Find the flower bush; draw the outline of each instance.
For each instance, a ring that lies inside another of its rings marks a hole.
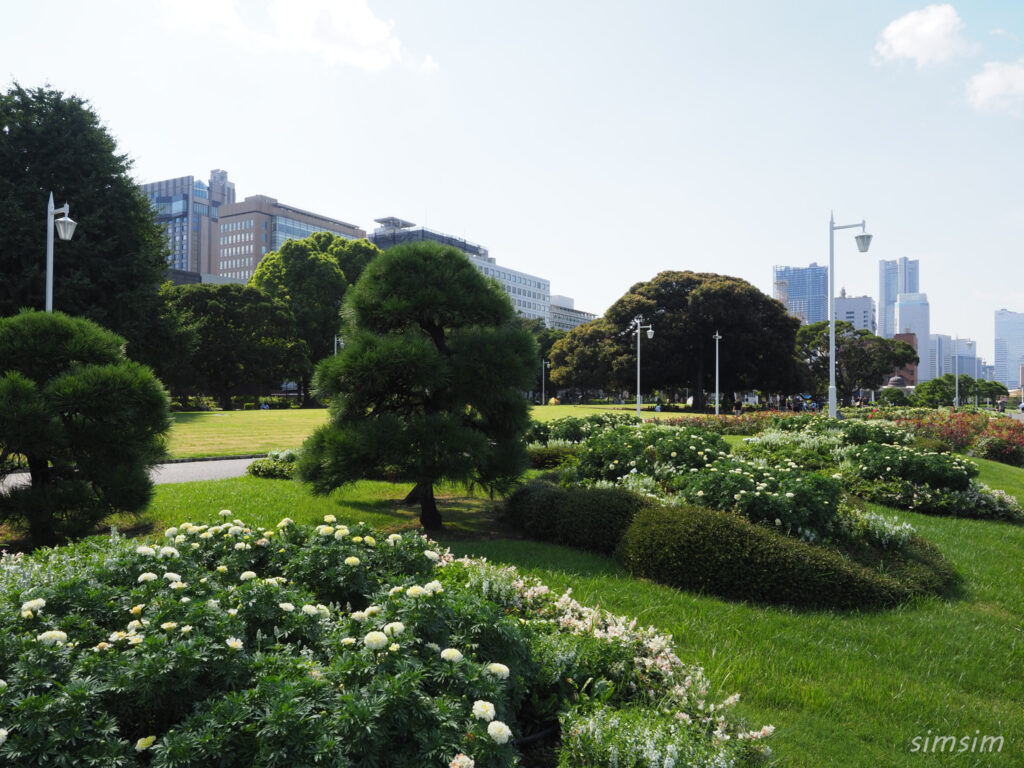
[[[700,467],[728,453],[730,448],[719,435],[696,428],[671,427],[648,423],[614,427],[591,436],[583,442],[571,478],[577,481],[615,480],[627,474],[652,474],[657,464],[682,469]]]
[[[1016,466],[1024,466],[1024,423],[1010,418],[990,418],[984,432],[978,437],[970,448],[971,455]]]
[[[988,425],[989,418],[986,414],[968,411],[959,412],[947,410],[938,411],[929,411],[923,415],[907,417],[897,419],[898,424],[909,431],[916,437],[937,440],[949,451],[963,451],[983,433]]]
[[[546,445],[552,440],[561,440],[573,443],[578,443],[591,436],[605,430],[625,425],[638,423],[635,415],[614,413],[605,413],[601,414],[592,414],[585,417],[565,417],[544,422],[532,421],[524,437],[526,444],[537,443]]]
[[[977,466],[968,460],[954,455],[919,450],[905,446],[869,443],[847,449],[843,467],[845,474],[862,480],[899,481],[930,488],[963,491],[970,487],[971,481],[979,472]]]
[[[365,526],[340,526],[330,517],[313,529],[284,520],[272,530],[251,529],[226,510],[219,524],[184,523],[166,531],[166,544],[142,545],[114,535],[28,556],[0,558],[0,726],[0,764],[135,766],[263,766],[267,765],[506,766],[518,761],[516,739],[537,725],[586,706],[654,708],[695,724],[694,737],[704,734],[701,748],[721,764],[751,765],[760,753],[739,737],[748,731],[711,698],[702,669],[684,664],[673,654],[670,639],[619,617],[582,606],[511,570],[472,560],[456,561],[419,534],[377,535]]]
[[[279,479],[292,479],[295,475],[295,469],[300,449],[270,450],[265,458],[255,460],[249,464],[246,470],[249,475],[260,478]]]

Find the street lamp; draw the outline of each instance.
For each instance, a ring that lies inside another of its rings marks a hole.
[[[77,223],[69,218],[69,206],[66,202],[61,208],[54,208],[52,191],[49,196],[47,215],[46,276],[45,311],[52,312],[53,259],[53,233],[55,226],[60,239],[67,241],[72,237]],[[61,213],[63,217],[55,221],[54,217],[55,213]]]
[[[630,326],[631,332],[634,326],[637,339],[637,394],[636,401],[637,417],[641,418],[640,368],[640,345],[641,331],[646,330],[648,339],[652,339],[655,334],[651,325],[643,325],[644,318],[638,314],[633,320]]]
[[[541,405],[546,404],[545,383],[545,370],[550,368],[550,362],[542,358],[541,371],[542,394]]]
[[[866,233],[866,223],[863,219],[859,224],[842,225],[838,226],[834,224],[834,214],[830,212],[829,237],[829,349],[830,362],[829,371],[829,418],[836,418],[837,405],[836,378],[835,327],[834,292],[834,234],[835,230],[857,227],[862,228],[862,233],[855,237],[858,249],[862,253],[867,252],[873,236]]]
[[[719,385],[719,342],[722,338],[717,329],[715,334],[713,337],[715,341],[715,412],[716,418],[719,414],[719,402],[720,398]]]

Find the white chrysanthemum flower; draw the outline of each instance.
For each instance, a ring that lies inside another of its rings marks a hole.
[[[166,528],[164,536],[168,538],[174,538],[178,533],[178,527],[171,527],[167,529]]]
[[[404,587],[398,586],[394,586],[389,591],[389,596],[393,596],[399,593],[404,592]]]
[[[106,642],[101,642],[92,648],[94,652],[101,652],[105,650],[110,647],[110,643]]]
[[[127,633],[123,631],[114,631],[108,638],[108,642],[114,643],[124,639],[127,637]]]
[[[428,594],[437,594],[443,592],[443,588],[440,582],[435,580],[424,585],[424,591]]]
[[[414,585],[406,589],[406,595],[413,598],[417,598],[422,596],[426,593],[422,586]]]
[[[176,548],[169,546],[165,546],[160,549],[159,553],[159,557],[167,557],[176,558],[180,556],[179,552]]]
[[[509,669],[506,665],[495,662],[487,665],[485,669],[488,673],[503,680],[509,678]]]
[[[161,629],[166,630],[164,631],[169,631],[177,627],[177,623],[172,621],[168,621],[161,624]]]
[[[364,543],[372,547],[376,545],[376,539],[372,536],[365,536],[363,539]]]
[[[141,555],[148,556],[155,556],[157,551],[153,548],[148,546],[138,546],[136,549],[136,553]]]
[[[492,703],[482,700],[476,700],[473,705],[472,709],[472,713],[475,718],[487,721],[492,721],[496,714],[494,705]]]
[[[247,581],[253,579],[257,577],[256,573],[252,571],[245,571],[240,575],[239,579],[242,581]]]
[[[355,638],[351,637],[346,637],[340,641],[342,645],[347,646],[353,645],[357,642]]]
[[[376,631],[372,631],[365,636],[363,641],[365,646],[373,650],[379,650],[388,645],[388,637],[382,632]]]
[[[239,542],[234,545],[234,550],[246,550],[251,549],[251,545],[245,542]]]
[[[443,660],[455,663],[462,661],[464,657],[462,653],[456,649],[452,648],[447,648],[441,651],[440,655]]]
[[[233,513],[232,512],[231,510],[226,509],[222,509],[219,513],[220,516],[225,517],[231,517]]]
[[[334,528],[329,525],[319,525],[316,529],[317,534],[323,536],[330,536],[334,534]]]
[[[504,723],[500,721],[494,720],[488,723],[487,732],[496,743],[503,744],[507,743],[510,739],[512,734],[510,728]]]
[[[401,536],[398,534],[391,534],[388,536],[387,543],[390,546],[394,546],[397,542],[401,540]]]
[[[356,611],[351,614],[351,618],[357,621],[361,622],[365,621],[368,617],[365,611]]]
[[[336,527],[334,536],[339,539],[349,535],[350,531],[345,525],[340,525]]]
[[[64,645],[67,641],[67,634],[58,630],[50,630],[37,636],[37,641],[49,646],[58,645]]]
[[[45,599],[37,598],[38,599],[29,600],[22,604],[21,609],[23,611],[38,611],[45,607],[46,603]]]
[[[440,559],[439,555],[436,551],[430,550],[426,550],[423,554],[430,560],[436,562]]]
[[[348,566],[354,567],[359,565],[361,561],[356,556],[350,556],[345,559],[344,563]]]
[[[226,612],[231,616],[236,616],[238,612],[238,609],[234,608],[228,608]]]
[[[278,528],[283,528],[294,523],[290,518],[284,517],[277,525]]]
[[[183,625],[180,630],[182,634],[189,634],[192,630],[193,629],[192,625]]]
[[[139,575],[137,582],[139,583],[143,583],[157,579],[156,574],[150,572],[146,572]]]
[[[293,603],[287,602],[279,603],[279,608],[286,612],[292,612],[296,609]]]
[[[317,604],[316,608],[319,615],[326,617],[330,615],[330,611],[328,607],[322,604]]]
[[[371,617],[376,615],[380,613],[381,609],[380,607],[375,605],[371,605],[366,608],[366,614]]]
[[[0,691],[2,691],[7,688],[8,685],[5,680],[1,679],[0,680]]]
[[[392,622],[385,625],[383,628],[384,633],[390,636],[398,636],[404,633],[405,629],[405,625],[401,622]]]
[[[463,753],[458,753],[449,764],[449,768],[475,768],[475,761],[471,758]]]
[[[187,583],[180,581],[174,581],[168,585],[170,589],[175,590],[181,590],[187,588]]]
[[[301,609],[304,614],[312,616],[318,615],[319,612],[315,605],[308,604],[304,604]]]
[[[172,572],[166,572],[163,574],[163,578],[171,582],[177,582],[181,581],[181,577],[179,574]]]
[[[144,751],[150,747],[156,740],[156,736],[149,736],[147,737],[141,738],[136,742],[135,749],[138,753]]]
[[[357,535],[352,538],[353,543],[360,543],[363,541],[363,537]]]
[[[237,651],[242,649],[244,644],[243,641],[235,637],[229,637],[225,642],[228,647],[233,650]]]
[[[227,566],[223,565],[219,565],[216,569],[218,572],[223,573],[227,572],[228,570]]]

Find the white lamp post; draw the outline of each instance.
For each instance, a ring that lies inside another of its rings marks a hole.
[[[717,329],[715,334],[713,337],[715,341],[715,412],[716,418],[719,414],[719,402],[720,398],[719,381],[719,342],[722,338]]]
[[[53,196],[51,191],[49,198],[47,212],[46,272],[45,312],[52,312],[53,260],[53,233],[55,226],[60,239],[67,241],[72,237],[77,223],[69,218],[69,206],[66,202],[61,208],[54,208]],[[54,217],[55,213],[61,213],[63,217],[55,221]]]
[[[546,369],[550,368],[550,362],[542,359],[541,370],[542,394],[541,405],[546,405],[545,380],[545,373]]]
[[[866,234],[866,223],[863,219],[859,224],[843,225],[838,226],[834,224],[834,215],[830,212],[829,237],[829,300],[828,304],[829,322],[829,353],[830,357],[829,376],[829,418],[836,418],[837,404],[836,381],[835,324],[834,295],[834,234],[835,230],[857,227],[862,228],[862,233],[855,237],[858,249],[862,253],[867,252],[873,235]]]
[[[958,336],[956,336],[954,346],[955,378],[955,392],[953,404],[955,409],[959,407],[959,340]]]
[[[643,325],[644,318],[638,314],[633,320],[630,327],[632,329],[635,325],[635,331],[637,338],[637,389],[636,403],[637,417],[641,419],[641,407],[640,378],[640,345],[641,331],[646,330],[648,339],[652,339],[655,334],[651,325]]]

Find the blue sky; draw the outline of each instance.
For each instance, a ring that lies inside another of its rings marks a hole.
[[[0,29],[0,80],[55,87],[88,99],[133,162],[139,181],[227,169],[240,195],[262,194],[372,229],[374,218],[394,215],[481,243],[501,263],[551,279],[552,292],[573,296],[578,307],[600,314],[632,285],[668,268],[736,274],[770,294],[772,264],[828,263],[828,212],[842,225],[865,219],[875,237],[870,254],[858,254],[849,231],[837,232],[837,288],[877,298],[877,261],[905,256],[921,260],[921,287],[932,303],[932,332],[977,338],[982,356],[992,363],[994,309],[1024,310],[1024,186],[1024,3],[992,0],[938,4],[873,0],[854,2],[735,0],[728,2],[491,2],[398,0],[192,0],[10,3]]]

